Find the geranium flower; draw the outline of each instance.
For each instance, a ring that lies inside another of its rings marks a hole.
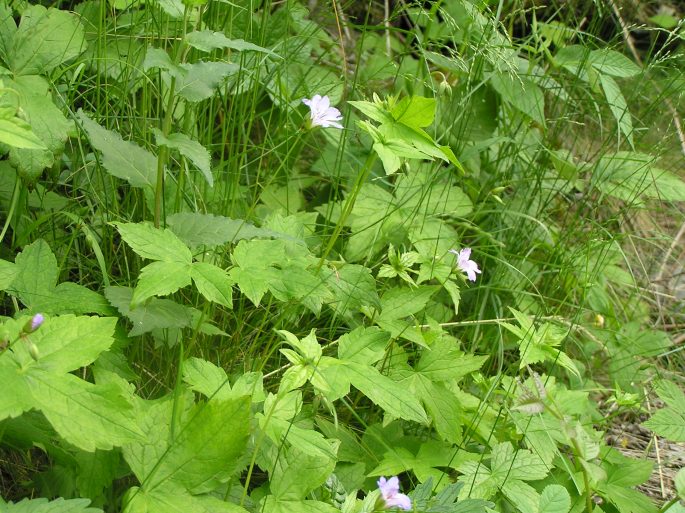
[[[457,267],[461,270],[466,273],[469,280],[476,282],[476,273],[480,274],[481,272],[476,262],[470,259],[472,249],[467,247],[459,251],[452,249],[449,250],[449,252],[457,256]]]
[[[381,495],[387,508],[397,507],[403,510],[411,510],[412,507],[410,498],[406,495],[399,492],[399,480],[397,476],[394,476],[389,479],[382,477],[377,482]]]
[[[342,120],[342,116],[340,112],[337,108],[330,106],[330,100],[328,96],[322,96],[317,94],[311,99],[303,99],[302,102],[310,108],[310,126],[313,127],[320,126],[324,128],[333,127],[341,129],[344,127],[338,122]]]

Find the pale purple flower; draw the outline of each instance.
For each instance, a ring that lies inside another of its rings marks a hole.
[[[459,251],[452,249],[448,251],[457,256],[457,267],[467,274],[468,280],[476,282],[476,273],[480,274],[481,272],[476,262],[470,259],[472,249],[467,247]]]
[[[399,480],[397,476],[394,476],[389,479],[382,477],[377,482],[381,495],[387,508],[397,507],[403,510],[411,510],[412,507],[410,498],[406,495],[399,492]]]
[[[302,102],[310,108],[310,126],[313,127],[320,126],[324,128],[333,127],[340,129],[344,127],[338,122],[342,120],[342,116],[340,112],[337,108],[330,106],[330,100],[328,96],[322,96],[317,94],[311,99],[303,99]]]
[[[32,317],[30,321],[27,322],[23,329],[23,332],[29,334],[35,332],[43,324],[44,320],[44,316],[42,314],[38,313]]]

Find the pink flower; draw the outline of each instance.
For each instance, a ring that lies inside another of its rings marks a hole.
[[[480,274],[481,272],[476,262],[470,259],[472,249],[467,247],[459,251],[452,249],[449,250],[449,252],[454,254],[457,258],[457,267],[461,270],[466,273],[469,280],[476,282],[476,273]]]
[[[328,96],[322,96],[317,94],[311,99],[303,99],[302,102],[310,108],[310,126],[313,127],[320,126],[324,128],[333,127],[341,129],[344,127],[338,122],[342,120],[342,115],[338,109],[330,106],[330,100]]]
[[[399,492],[399,480],[397,476],[393,476],[389,480],[382,476],[377,483],[383,499],[387,508],[397,507],[403,510],[411,510],[412,507],[410,498],[406,495]]]

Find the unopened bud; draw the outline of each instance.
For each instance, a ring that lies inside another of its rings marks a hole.
[[[29,334],[35,332],[42,325],[44,321],[44,316],[39,313],[33,316],[31,320],[26,323],[23,329],[24,334]]]
[[[28,341],[28,351],[33,360],[37,362],[39,359],[39,351],[37,347],[32,341]]]
[[[448,81],[444,80],[440,82],[438,91],[441,96],[445,95],[451,98],[452,94],[452,88]]]

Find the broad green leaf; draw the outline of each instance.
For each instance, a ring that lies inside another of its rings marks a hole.
[[[641,73],[641,69],[638,65],[621,53],[608,49],[592,50],[588,57],[589,64],[595,68],[600,73],[600,77],[609,75],[623,78],[632,77]]]
[[[156,184],[157,176],[157,157],[145,149],[132,142],[124,141],[118,133],[104,128],[87,116],[83,111],[79,110],[77,115],[89,138],[91,145],[102,154],[101,161],[105,170],[114,176],[125,180],[135,187],[152,187]]]
[[[180,71],[177,75],[176,89],[178,94],[190,102],[197,102],[211,97],[214,93],[215,89],[221,85],[228,76],[238,73],[240,68],[237,64],[225,62],[200,62],[192,64],[183,64],[179,65]]]
[[[614,485],[606,485],[600,484],[599,491],[607,499],[622,513],[656,513],[660,510],[646,495],[633,489]]]
[[[39,360],[31,365],[39,369],[57,373],[66,373],[88,365],[94,361],[102,352],[107,350],[114,342],[113,336],[117,318],[81,317],[76,317],[72,315],[63,315],[57,317],[47,318],[39,330],[31,334],[31,340],[38,348],[40,355]]]
[[[620,130],[624,135],[632,148],[633,145],[633,133],[632,118],[626,101],[618,85],[614,79],[607,75],[600,75],[599,80],[605,95],[607,102]]]
[[[205,360],[193,357],[185,361],[183,365],[183,380],[188,383],[191,389],[204,395],[210,399],[215,398],[219,400],[227,399],[231,397],[231,388],[227,374],[223,369]]]
[[[392,117],[387,111],[376,104],[371,102],[361,101],[348,101],[347,103],[359,110],[368,117],[375,121],[381,123],[390,122],[394,121]]]
[[[167,229],[156,228],[148,223],[115,223],[116,226],[123,240],[139,255],[144,258],[166,262],[174,262],[184,264],[190,264],[192,261],[192,254],[188,248],[171,230]]]
[[[60,436],[73,445],[87,451],[98,449],[108,450],[140,438],[143,434],[137,424],[132,405],[116,386],[94,385],[82,380],[71,374],[59,375],[36,369],[30,371],[31,378],[29,385],[36,408],[41,410]]]
[[[211,170],[211,157],[209,153],[201,144],[182,133],[175,133],[165,136],[160,130],[155,128],[152,132],[155,134],[156,142],[159,146],[165,146],[177,150],[185,157],[191,161],[202,173],[211,188],[215,184]]]
[[[681,468],[677,473],[674,480],[674,485],[678,495],[681,499],[685,498],[685,468]]]
[[[339,509],[327,503],[313,500],[277,500],[274,496],[269,495],[259,504],[259,511],[274,513],[339,513]]]
[[[454,340],[447,338],[442,338],[431,344],[429,348],[423,350],[419,362],[414,366],[415,371],[420,373],[432,381],[437,381],[458,380],[469,374],[478,370],[488,358],[487,356],[479,356],[467,355],[459,350]]]
[[[376,288],[376,283],[369,268],[361,265],[344,264],[334,269],[325,268],[320,272],[325,276],[326,284],[333,294],[333,298],[329,306],[342,315],[357,312],[364,307],[380,308],[380,302]]]
[[[399,207],[402,214],[409,218],[416,216],[418,221],[423,224],[427,217],[447,215],[457,217],[464,217],[471,213],[473,206],[472,201],[461,188],[453,184],[453,180],[449,172],[434,172],[426,168],[422,168],[413,173],[403,176],[397,181],[395,194],[396,198],[396,203]]]
[[[264,275],[267,270],[263,269],[243,269],[238,267],[234,267],[229,272],[230,279],[236,283],[244,295],[257,307],[260,303],[262,298],[269,288],[269,281]]]
[[[146,490],[135,487],[128,490],[123,513],[162,513],[249,513],[245,509],[237,505],[209,495],[193,495],[177,486],[171,485],[150,490]]]
[[[262,415],[259,416],[260,427],[275,443],[281,444],[286,442],[303,453],[309,454],[325,460],[335,460],[337,447],[330,441],[325,439],[322,434],[309,428],[303,428],[293,424],[293,420],[287,420],[274,416],[267,419]]]
[[[21,107],[25,117],[29,123],[33,132],[42,142],[45,146],[46,150],[24,149],[15,148],[10,151],[10,161],[17,169],[20,175],[32,180],[38,177],[45,168],[54,165],[54,154],[61,152],[68,137],[68,132],[73,128],[73,123],[68,121],[52,101],[47,82],[41,77],[17,77],[16,81],[10,85],[19,92]]]
[[[270,476],[270,488],[271,492],[277,500],[297,500],[304,499],[312,491],[322,485],[334,470],[336,462],[334,458],[326,458],[319,455],[304,452],[293,447],[289,447],[281,453]]]
[[[226,243],[259,237],[266,238],[291,238],[273,231],[256,227],[247,221],[209,214],[193,213],[177,213],[167,217],[167,223],[170,229],[182,240],[191,247],[205,246],[218,246]]]
[[[685,442],[685,411],[673,408],[667,408],[656,411],[649,420],[643,423],[644,426],[653,431],[658,435],[675,442]]]
[[[501,484],[510,479],[529,481],[539,480],[545,478],[551,469],[538,455],[526,449],[514,448],[510,442],[498,443],[493,447],[491,469],[493,477]]]
[[[185,8],[183,2],[180,0],[153,0],[164,12],[172,18],[180,20],[183,19],[184,15]]]
[[[382,359],[385,353],[390,337],[388,333],[383,331],[376,327],[360,327],[344,335],[338,339],[338,357],[343,360],[360,364],[372,365]]]
[[[24,11],[18,29],[14,35],[12,51],[9,55],[9,66],[16,75],[26,75],[47,73],[62,63],[79,55],[85,47],[85,38],[84,31],[77,17],[67,11],[52,8],[48,9],[39,5],[33,5]]]
[[[544,105],[545,106],[543,91],[535,83],[527,79],[511,75],[512,74],[496,74],[491,76],[489,83],[502,98],[506,102],[541,125],[545,125]]]
[[[571,507],[571,499],[569,493],[563,486],[553,484],[545,487],[541,494],[538,513],[568,513]]]
[[[379,319],[383,321],[390,321],[403,318],[418,313],[423,310],[430,299],[439,289],[439,286],[429,286],[426,285],[413,288],[405,287],[396,287],[386,292],[381,299],[381,314]]]
[[[31,126],[17,118],[11,119],[0,119],[0,142],[14,148],[37,150],[47,150],[45,143],[31,130]]]
[[[102,509],[89,507],[90,499],[71,499],[67,500],[59,498],[49,502],[47,498],[38,498],[34,499],[24,499],[16,503],[1,504],[3,513],[102,513]]]
[[[105,451],[97,450],[93,452],[88,452],[82,451],[76,454],[75,458],[78,465],[78,474],[76,480],[76,484],[81,494],[90,497],[98,497],[104,489],[109,487],[118,475],[121,457],[119,451]]]
[[[0,290],[6,290],[11,287],[11,286],[19,272],[19,270],[16,265],[12,263],[5,260],[0,260]]]
[[[139,476],[145,490],[152,490],[171,482],[181,485],[193,493],[201,493],[213,490],[222,483],[226,482],[239,465],[248,440],[250,421],[250,401],[248,397],[220,401],[216,398],[206,403],[196,405],[188,414],[186,422],[178,428],[178,433],[158,462],[146,476]]]
[[[232,288],[233,282],[226,271],[212,264],[201,262],[195,262],[190,269],[190,275],[198,290],[207,300],[220,304],[228,308],[232,308]]]
[[[161,328],[181,328],[192,325],[192,309],[169,300],[152,298],[145,304],[132,309],[130,305],[133,297],[133,288],[113,286],[105,288],[105,295],[107,299],[121,314],[129,319],[133,326],[128,335],[137,336]]]
[[[501,486],[502,493],[522,512],[536,512],[541,500],[540,494],[531,486],[524,482],[516,479],[507,479]]]
[[[654,166],[654,157],[646,154],[635,152],[617,152],[617,153],[604,156],[598,160],[592,173],[592,183],[602,192],[626,201],[633,202],[642,197],[658,199],[669,201],[685,201],[685,182],[679,177]]]
[[[422,374],[417,373],[407,380],[413,392],[423,404],[437,432],[443,440],[453,443],[460,443],[462,439],[463,412],[458,399],[442,384],[433,382]]]
[[[241,39],[229,39],[222,33],[209,30],[204,30],[200,31],[195,31],[191,32],[186,35],[186,42],[191,46],[205,52],[209,52],[215,49],[228,49],[240,51],[253,51],[262,53],[266,53],[274,55],[272,51]]]
[[[26,379],[17,363],[8,358],[8,353],[4,353],[0,358],[0,374],[3,378],[3,389],[11,393],[0,393],[0,421],[9,418],[17,417],[32,408],[34,403]]]
[[[55,287],[58,275],[57,260],[45,241],[40,239],[25,247],[15,259],[16,276],[7,292],[18,297],[31,311],[51,314],[64,313],[91,313],[112,314],[108,306],[103,300],[102,296],[76,283],[66,282]]]
[[[395,417],[413,421],[423,424],[428,424],[428,419],[424,410],[416,397],[407,395],[405,387],[380,373],[373,367],[352,363],[346,363],[350,382],[373,402],[382,408],[389,414]]]
[[[146,266],[141,270],[131,303],[133,307],[139,305],[152,296],[164,296],[175,292],[181,288],[185,287],[191,284],[191,275],[190,277],[191,266],[186,263],[163,261],[156,261]]]
[[[413,128],[421,128],[426,127],[432,124],[435,116],[436,102],[434,98],[427,98],[419,96],[406,96],[401,100],[392,108],[391,113],[394,119],[399,122]]]

